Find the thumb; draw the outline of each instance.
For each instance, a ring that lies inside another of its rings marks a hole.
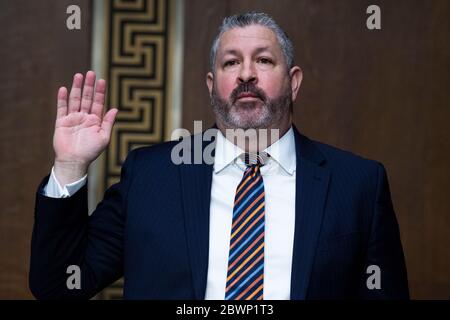
[[[117,108],[112,108],[104,115],[103,120],[101,126],[102,129],[107,135],[109,137],[111,136],[111,132],[113,127],[118,110]]]

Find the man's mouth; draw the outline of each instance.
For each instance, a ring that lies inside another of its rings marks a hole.
[[[237,100],[242,100],[246,101],[246,100],[250,101],[258,99],[260,99],[258,95],[254,93],[250,92],[243,92],[237,96]]]

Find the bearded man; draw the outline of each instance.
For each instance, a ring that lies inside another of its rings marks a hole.
[[[409,299],[406,270],[398,225],[391,200],[385,169],[381,164],[312,140],[301,134],[292,123],[292,109],[302,81],[302,71],[294,62],[293,45],[279,25],[268,14],[252,12],[225,18],[212,45],[209,74],[205,78],[216,118],[213,163],[179,163],[173,159],[172,149],[180,142],[174,141],[130,151],[122,169],[120,182],[108,189],[92,215],[87,215],[87,168],[108,145],[117,110],[113,107],[103,116],[106,81],[100,79],[95,85],[95,73],[89,72],[84,76],[76,73],[70,93],[63,87],[59,89],[54,139],[55,159],[51,174],[42,181],[37,193],[31,257],[30,289],[37,298],[90,298],[120,277],[124,277],[124,299],[284,299]],[[72,264],[80,268],[80,288],[67,288],[67,269]]]

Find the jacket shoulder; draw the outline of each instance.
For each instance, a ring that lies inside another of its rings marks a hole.
[[[168,141],[166,142],[159,143],[149,146],[145,146],[136,148],[130,151],[127,156],[127,160],[132,158],[134,162],[138,162],[145,161],[145,162],[152,161],[165,161],[170,160],[171,154],[173,148],[179,141]]]
[[[341,169],[352,170],[359,170],[368,171],[376,174],[380,169],[385,169],[382,163],[376,160],[370,159],[346,150],[341,149],[318,141],[310,140],[315,146],[324,156],[328,164],[333,171]]]

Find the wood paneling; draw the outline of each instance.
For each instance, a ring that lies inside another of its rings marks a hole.
[[[194,127],[193,123],[197,120],[202,120],[207,125],[213,124],[214,118],[212,110],[210,106],[206,83],[206,75],[209,70],[209,48],[213,38],[228,8],[228,1],[219,1],[189,0],[185,7],[185,16],[184,53],[183,60],[184,69],[183,76],[182,126],[192,132]]]
[[[59,85],[70,86],[73,73],[87,71],[90,66],[91,28],[91,2],[87,0],[36,1],[18,0],[18,1],[0,1],[0,111],[0,149],[1,153],[0,176],[0,299],[32,298],[28,288],[28,269],[33,218],[35,191],[40,181],[51,169],[53,158],[52,138],[56,111],[56,95]],[[81,30],[71,31],[66,28],[66,8],[72,4],[79,5],[81,10]]]
[[[376,1],[382,11],[382,30],[370,31],[366,28],[366,8],[376,2],[356,0],[337,1],[333,0],[310,1],[304,0],[229,0],[211,1],[189,0],[186,10],[184,82],[183,127],[192,130],[194,120],[203,120],[207,125],[214,122],[204,78],[208,70],[209,49],[219,23],[225,15],[252,10],[265,11],[274,17],[293,40],[296,51],[296,60],[305,73],[299,99],[294,106],[294,121],[300,130],[312,138],[382,162],[388,171],[393,199],[400,225],[408,268],[412,298],[450,298],[450,204],[448,197],[450,186],[450,131],[447,123],[450,118],[450,78],[450,32],[448,15],[450,2],[446,0],[427,1],[421,0]]]

